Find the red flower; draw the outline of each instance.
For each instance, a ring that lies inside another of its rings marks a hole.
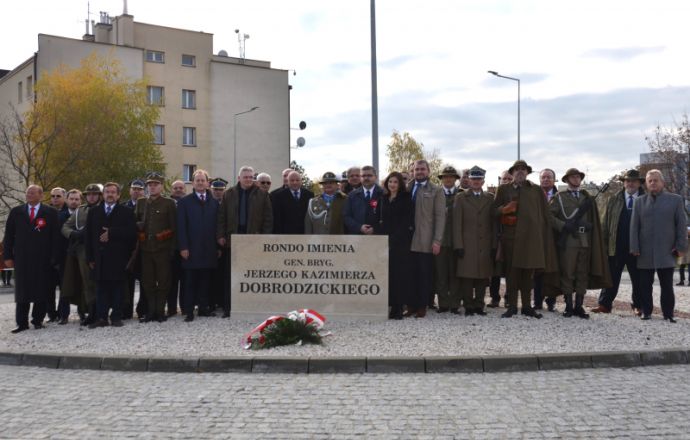
[[[43,218],[37,218],[35,222],[35,229],[39,231],[44,228],[47,224],[46,220]]]
[[[374,199],[372,199],[371,201],[370,199],[369,205],[374,209],[376,209],[378,204],[378,200]]]

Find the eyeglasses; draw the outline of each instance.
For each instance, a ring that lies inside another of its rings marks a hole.
[[[373,177],[376,175],[372,174],[362,174],[361,177]]]
[[[260,181],[259,184],[264,185],[270,185],[271,183],[270,181],[266,182],[268,181]]]
[[[61,198],[64,196],[60,195],[52,195],[49,197],[54,198]]]

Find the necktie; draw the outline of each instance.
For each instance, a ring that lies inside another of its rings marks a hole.
[[[205,194],[200,194],[200,199],[202,203],[205,202]]]
[[[573,191],[572,193],[575,198],[578,199],[579,193],[578,191]]]
[[[629,194],[627,208],[628,210],[632,210],[633,206],[633,196]]]
[[[30,221],[32,224],[35,218],[35,208],[33,205],[30,209]]]
[[[414,201],[416,200],[416,196],[417,192],[421,186],[421,184],[420,182],[416,182],[413,190],[412,199]]]
[[[365,194],[365,200],[368,201],[369,201],[371,197],[370,192],[368,189]]]
[[[106,206],[106,215],[109,216],[112,210],[112,207],[110,206]]]
[[[297,201],[299,201],[299,191],[295,191],[293,192],[294,198]]]

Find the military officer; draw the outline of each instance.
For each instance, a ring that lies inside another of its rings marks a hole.
[[[123,319],[130,319],[133,317],[134,297],[136,280],[140,278],[141,269],[140,264],[138,247],[135,248],[128,264],[126,278],[127,287],[123,301]],[[144,197],[145,183],[142,179],[135,179],[130,182],[129,197],[127,201],[121,204],[127,207],[134,211],[138,199]],[[141,316],[145,315],[145,294],[141,292],[141,283],[140,290],[139,301],[136,306],[137,314]]]
[[[176,206],[173,200],[162,195],[164,178],[160,173],[153,172],[146,176],[146,183],[150,197],[137,200],[136,213],[141,253],[142,271],[142,283],[147,296],[148,312],[143,322],[157,321],[162,323],[166,318],[164,313],[165,303],[170,287],[172,277],[171,270],[171,262],[176,244]]]
[[[592,196],[580,186],[586,174],[575,168],[569,168],[561,180],[568,185],[567,189],[559,191],[550,201],[550,210],[553,228],[561,234],[558,241],[558,258],[560,269],[560,289],[564,296],[565,306],[564,317],[577,316],[584,319],[589,317],[583,307],[584,297],[590,281],[590,274],[600,277],[609,275],[606,254],[604,249],[597,207]],[[575,301],[573,305],[573,291],[575,295]]]
[[[464,190],[456,188],[456,183],[460,176],[454,167],[446,166],[438,177],[441,181],[445,200],[445,224],[440,254],[434,256],[435,291],[438,297],[438,314],[450,311],[458,315],[461,302],[459,281],[456,275],[456,264],[453,249],[453,206],[456,195]]]
[[[216,268],[212,271],[209,298],[209,313],[215,315],[214,311],[220,307],[222,308],[227,301],[229,289],[229,261],[228,263],[229,253],[227,247],[219,247],[218,259]],[[228,181],[222,178],[215,178],[210,181],[211,191],[212,197],[222,205],[224,193],[227,187]]]
[[[320,184],[322,188],[322,194],[313,198],[309,201],[305,218],[305,234],[344,234],[344,225],[342,212],[347,197],[337,189],[339,181],[335,174],[331,172],[326,172],[322,177]]]
[[[96,321],[96,297],[95,284],[90,275],[90,269],[86,260],[85,237],[85,229],[89,210],[99,205],[102,199],[102,188],[100,184],[93,183],[86,186],[85,191],[86,204],[81,205],[68,219],[63,226],[61,232],[69,241],[65,263],[64,275],[61,295],[69,299],[70,303],[77,305],[82,325],[89,325]]]
[[[506,293],[508,307],[502,317],[508,318],[517,314],[518,296],[519,290],[522,304],[521,314],[541,319],[541,314],[534,311],[531,304],[531,293],[534,273],[538,271],[556,272],[557,268],[553,236],[546,201],[540,187],[526,179],[533,169],[523,160],[518,160],[508,169],[513,178],[513,182],[498,186],[494,203],[495,214],[502,225],[500,246],[506,277]]]
[[[467,190],[458,194],[455,198],[455,203],[453,209],[453,245],[457,259],[456,274],[459,278],[459,288],[462,295],[466,315],[486,315],[484,308],[484,297],[493,271],[495,252],[497,246],[496,233],[496,224],[494,220],[492,206],[494,198],[492,194],[483,191],[486,171],[475,165],[469,172],[469,186]]]
[[[211,191],[212,195],[219,203],[222,202],[223,194],[227,187],[228,181],[222,178],[215,178],[210,181]]]

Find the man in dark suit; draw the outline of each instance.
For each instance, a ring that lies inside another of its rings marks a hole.
[[[97,320],[89,325],[90,329],[108,326],[108,312],[112,307],[111,322],[113,327],[122,327],[122,306],[126,276],[126,268],[136,243],[137,231],[134,214],[132,210],[117,203],[120,195],[120,186],[116,183],[110,182],[105,184],[103,189],[104,201],[102,205],[90,211],[87,221],[85,236],[86,256],[96,282]]]
[[[60,293],[60,297],[57,308],[58,324],[63,325],[67,324],[70,312],[70,303],[69,298],[65,295],[62,288],[64,275],[65,265],[67,257],[67,251],[69,244],[69,240],[60,234],[58,253],[58,260],[57,262],[59,275]],[[76,189],[72,189],[66,193],[66,200],[65,209],[58,212],[58,216],[60,231],[70,216],[74,214],[81,204],[82,200],[82,194],[80,190]]]
[[[133,316],[135,285],[138,278],[140,281],[141,271],[141,264],[138,253],[138,249],[136,245],[128,266],[126,284],[126,290],[123,302],[123,319],[131,319]],[[136,179],[130,182],[129,199],[121,205],[131,209],[134,211],[139,198],[145,197],[145,182],[140,179]],[[137,313],[140,317],[145,315],[147,307],[144,293],[141,291],[142,287],[140,283],[140,291],[139,300],[136,306]]]
[[[377,202],[382,194],[382,189],[377,183],[377,174],[376,169],[372,166],[363,166],[361,170],[362,185],[349,194],[344,206],[343,213],[346,233],[355,235],[357,234],[370,235],[374,233],[374,224],[376,217],[374,212],[376,208]]]
[[[199,306],[198,316],[215,316],[214,312],[209,312],[209,295],[212,272],[217,268],[219,252],[216,241],[216,231],[219,202],[213,198],[209,189],[209,177],[206,171],[199,169],[193,175],[193,192],[178,201],[177,207],[178,245],[181,258],[181,266],[184,272],[182,311],[186,316],[185,322],[193,322],[195,302]]]
[[[60,187],[55,187],[50,192],[50,206],[54,208],[58,213],[60,224],[65,223],[62,220],[65,216],[68,209],[66,205],[66,199],[67,193],[65,189]],[[55,322],[59,320],[59,316],[55,300],[55,288],[60,286],[61,279],[60,268],[62,261],[57,261],[57,266],[54,271],[54,281],[53,294],[48,299],[46,306],[46,313],[48,318],[48,322]],[[61,239],[60,244],[63,244]]]
[[[302,176],[296,171],[291,171],[288,176],[288,187],[284,190],[278,193],[272,198],[273,224],[273,234],[304,234],[305,228],[304,221],[309,201],[314,196],[313,192],[308,189],[302,187]]]
[[[288,178],[289,174],[294,170],[291,168],[287,168],[283,170],[281,174],[282,178],[282,185],[270,192],[270,197],[273,198],[279,193],[286,189],[288,186]]]
[[[16,307],[15,316],[17,327],[11,331],[16,334],[29,328],[28,315],[33,302],[32,323],[36,329],[44,328],[42,324],[45,317],[45,308],[53,286],[54,269],[59,243],[59,225],[57,211],[53,208],[40,202],[43,195],[43,189],[37,185],[30,185],[26,191],[26,203],[12,209],[7,219],[4,240],[4,255],[6,267],[15,269],[15,299]]]

